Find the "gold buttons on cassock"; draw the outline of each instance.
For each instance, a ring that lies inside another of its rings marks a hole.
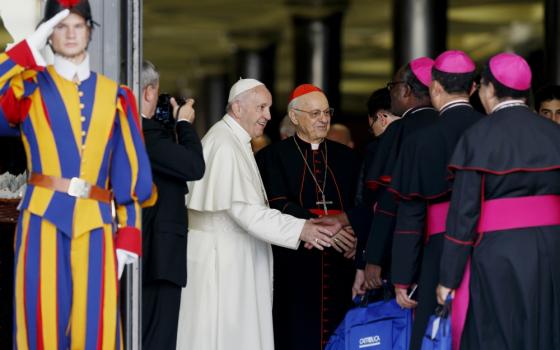
[[[82,123],[85,122],[86,118],[85,116],[81,116],[81,121]]]
[[[85,96],[84,95],[83,91],[79,91],[79,96],[81,97]]]
[[[84,104],[82,102],[80,105],[80,109],[83,109],[84,108]]]
[[[86,132],[84,131],[82,131],[82,136],[86,136]]]

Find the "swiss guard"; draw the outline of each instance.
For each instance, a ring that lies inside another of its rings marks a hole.
[[[26,153],[29,178],[26,192],[22,200],[15,247],[14,349],[108,349],[123,348],[118,308],[118,276],[126,263],[133,262],[141,253],[140,208],[143,203],[153,199],[151,170],[143,142],[135,98],[129,89],[90,69],[87,49],[95,23],[87,0],[72,1],[48,0],[42,23],[35,32],[0,56],[0,135],[21,135]],[[40,52],[48,44],[54,52],[54,63],[48,66]],[[112,201],[116,205],[117,226],[112,222]]]

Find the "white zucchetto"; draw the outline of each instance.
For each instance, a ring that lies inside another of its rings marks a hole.
[[[240,79],[232,86],[230,90],[228,99],[228,103],[231,103],[235,98],[235,97],[244,92],[254,88],[261,85],[265,85],[263,83],[255,79],[249,79]]]

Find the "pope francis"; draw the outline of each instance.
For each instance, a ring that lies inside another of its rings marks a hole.
[[[223,350],[228,349],[265,350],[274,349],[272,321],[272,257],[271,244],[296,249],[302,240],[320,250],[331,245],[332,229],[284,214],[269,207],[262,181],[251,148],[250,139],[261,135],[270,118],[271,94],[262,82],[252,79],[241,79],[232,86],[229,96],[226,115],[212,127],[202,140],[203,150],[207,171],[201,180],[192,184],[187,203],[189,210],[189,229],[187,263],[188,275],[187,286],[183,289],[179,321],[177,349]]]

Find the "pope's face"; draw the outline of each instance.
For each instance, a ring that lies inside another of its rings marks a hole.
[[[554,100],[543,101],[539,109],[539,114],[554,121],[555,122],[560,124],[560,100],[556,99],[552,99]]]
[[[243,100],[239,101],[240,112],[238,116],[238,122],[249,134],[253,138],[262,136],[265,128],[269,120],[271,119],[270,108],[272,104],[272,97],[266,86],[260,85],[253,89]]]
[[[54,28],[51,38],[51,45],[54,52],[64,57],[72,59],[84,54],[88,45],[90,36],[90,29],[84,18],[76,14],[72,13],[67,17]]]
[[[331,112],[327,98],[322,92],[314,91],[300,97],[294,108],[290,112],[290,116],[296,128],[298,135],[308,142],[315,143],[321,142],[326,136],[330,128]]]

